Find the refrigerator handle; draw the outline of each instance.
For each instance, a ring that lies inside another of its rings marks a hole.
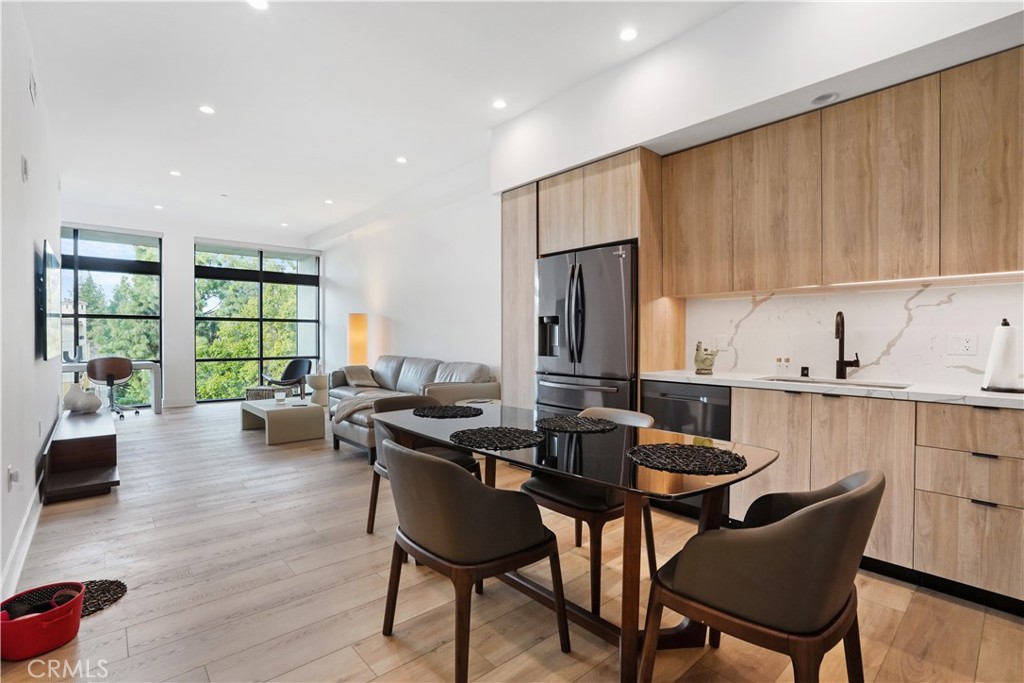
[[[575,318],[574,314],[575,306],[575,282],[577,269],[577,265],[574,263],[570,265],[570,269],[566,293],[566,309],[567,337],[570,362],[574,363],[578,360],[576,355],[575,342]]]
[[[585,312],[586,308],[584,284],[582,268],[582,264],[577,265],[576,283],[575,308],[574,314],[577,318],[574,324],[574,334],[576,346],[576,352],[577,362],[582,362],[582,352],[585,339]]]

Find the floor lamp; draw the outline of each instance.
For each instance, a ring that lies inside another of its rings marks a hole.
[[[367,314],[363,313],[350,313],[348,316],[348,365],[367,365],[368,356],[367,349]]]

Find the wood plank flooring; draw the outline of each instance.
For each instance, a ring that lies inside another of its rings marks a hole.
[[[371,471],[361,453],[348,447],[333,451],[329,439],[266,447],[261,431],[241,431],[238,404],[217,404],[130,416],[117,425],[121,486],[109,495],[45,506],[20,583],[21,589],[59,580],[121,579],[130,587],[126,597],[107,609],[84,619],[77,639],[42,659],[58,663],[51,679],[40,664],[2,662],[3,682],[73,679],[131,681],[433,681],[453,678],[454,608],[450,583],[426,569],[409,564],[403,572],[394,636],[380,635],[395,516],[387,483],[383,486],[375,534],[364,534]],[[1024,681],[1024,620],[864,572],[857,577],[865,671],[869,681]],[[473,601],[470,676],[479,681],[615,681],[619,675],[616,649],[571,624],[572,654],[560,653],[553,614],[494,579]],[[793,674],[786,658],[724,636],[721,648],[659,653],[654,676],[657,681],[790,681]],[[543,510],[544,522],[558,535],[567,597],[588,605],[587,545],[573,548],[571,520]],[[617,620],[621,574],[621,524],[610,524],[605,530],[604,616]],[[654,511],[660,559],[664,560],[696,531],[692,522]],[[821,679],[846,681],[842,647],[827,656]],[[525,475],[520,469],[498,465],[498,486],[516,489]],[[548,581],[544,563],[527,570],[540,581]]]

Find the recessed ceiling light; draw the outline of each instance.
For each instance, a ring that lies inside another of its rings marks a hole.
[[[835,101],[839,98],[839,92],[827,92],[812,99],[811,103],[817,106],[829,104]]]
[[[401,164],[407,164],[408,161],[406,157],[402,156],[400,156],[396,158],[396,163]]]
[[[162,210],[164,207],[162,205],[156,204],[153,208],[157,210]]]
[[[252,7],[258,10],[264,10],[268,9],[269,5],[268,0],[248,0],[248,4]]]
[[[332,204],[334,203],[333,200],[329,199],[327,199],[326,201],[325,199],[325,204]]]
[[[619,36],[622,41],[628,42],[633,40],[637,38],[638,34],[637,30],[632,27],[626,27],[620,32]]]
[[[288,227],[288,223],[285,223],[283,222],[279,225],[282,227]]]
[[[492,104],[493,108],[498,109],[502,109],[506,108],[507,104],[506,100],[500,99],[495,99]]]
[[[174,170],[172,170],[168,173],[172,176],[178,177],[182,175],[180,171]]]
[[[199,111],[205,114],[211,114],[209,115],[215,114],[215,109],[211,106],[207,105],[203,105],[199,107]]]

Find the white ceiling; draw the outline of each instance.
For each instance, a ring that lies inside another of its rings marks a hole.
[[[327,3],[272,2],[267,12],[253,9],[247,3],[42,2],[23,5],[34,53],[34,67],[56,145],[65,204],[149,215],[161,204],[160,224],[184,224],[205,232],[278,229],[304,236],[354,216],[488,154],[491,128],[733,7],[738,3]],[[617,36],[624,25],[636,26],[640,38],[628,44]],[[502,112],[490,107],[497,96],[510,103]],[[197,111],[201,103],[216,108],[213,117]],[[394,161],[400,155],[410,159],[404,167]]]

